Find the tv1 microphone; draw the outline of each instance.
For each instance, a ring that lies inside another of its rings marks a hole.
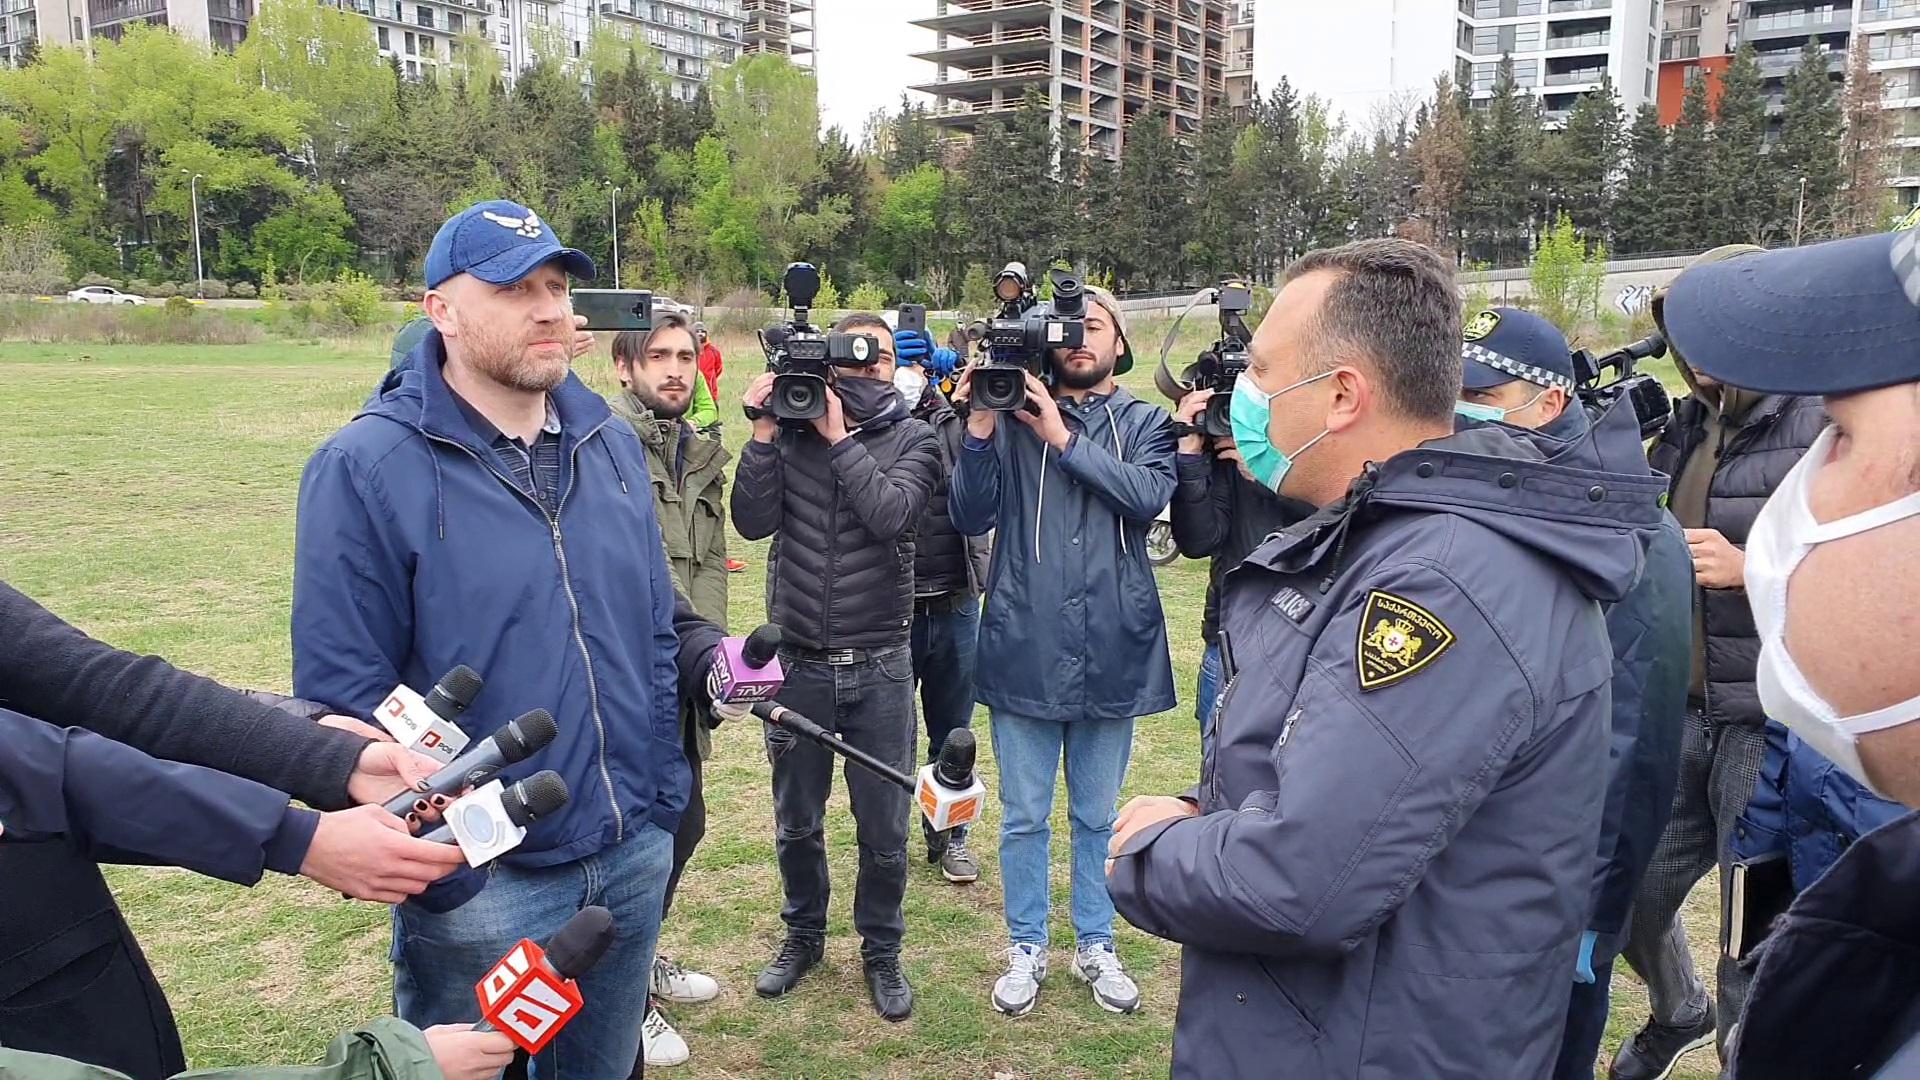
[[[583,1007],[583,999],[575,981],[589,971],[614,941],[615,926],[607,908],[593,905],[578,912],[549,940],[545,949],[524,938],[482,978],[475,988],[483,1016],[473,1031],[501,1031],[528,1054],[538,1053]]]
[[[774,624],[763,624],[745,638],[727,637],[715,648],[707,682],[715,714],[723,719],[739,720],[747,716],[751,704],[771,700],[783,685],[784,672],[776,654],[785,637],[780,627]]]
[[[523,714],[465,752],[452,762],[418,784],[414,790],[403,792],[385,804],[385,809],[416,827],[428,812],[442,810],[462,791],[480,785],[506,767],[521,761],[550,744],[557,735],[557,725],[547,710],[538,709]]]
[[[454,721],[472,702],[482,688],[483,680],[469,667],[460,664],[444,675],[424,698],[402,683],[375,710],[374,716],[401,745],[450,764],[468,746],[469,738]]]
[[[974,770],[977,748],[974,734],[964,727],[950,731],[942,745],[937,760],[925,766],[919,772],[915,798],[930,828],[937,832],[944,832],[970,824],[980,816],[985,789]]]
[[[529,825],[559,810],[570,799],[567,785],[556,771],[546,770],[508,786],[496,779],[448,805],[444,824],[423,836],[425,840],[459,845],[471,866],[478,867],[514,849],[524,840]]]

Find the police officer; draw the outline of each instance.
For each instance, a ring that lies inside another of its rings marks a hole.
[[[1775,252],[1687,270],[1675,281],[1664,306],[1668,332],[1691,366],[1715,379],[1766,393],[1821,395],[1832,422],[1777,488],[1747,535],[1744,580],[1762,645],[1756,680],[1764,711],[1854,779],[1908,806],[1920,806],[1920,663],[1912,629],[1920,598],[1920,237],[1912,229]],[[1920,815],[1909,814],[1853,843],[1825,875],[1798,897],[1767,940],[1730,1050],[1735,1080],[1837,1076],[1896,1078],[1920,1075]]]
[[[1201,784],[1184,798],[1136,798],[1117,823],[1108,878],[1117,909],[1139,928],[1186,945],[1172,1072],[1183,1077],[1300,1075],[1322,1078],[1545,1076],[1552,1070],[1586,908],[1603,797],[1612,660],[1601,610],[1633,585],[1664,485],[1645,470],[1613,473],[1602,463],[1638,457],[1638,424],[1627,409],[1601,419],[1592,437],[1570,444],[1496,424],[1453,430],[1461,367],[1458,298],[1452,272],[1432,251],[1406,241],[1374,239],[1308,255],[1295,265],[1255,339],[1230,410],[1237,445],[1254,479],[1320,509],[1269,539],[1228,577],[1224,604],[1226,691],[1205,750]]]

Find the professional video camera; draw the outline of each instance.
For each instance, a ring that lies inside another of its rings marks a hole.
[[[1057,268],[1049,270],[1052,301],[1038,301],[1024,263],[1011,262],[998,274],[993,289],[1001,307],[996,317],[986,322],[980,338],[985,357],[972,374],[970,407],[996,411],[1013,411],[1027,406],[1025,376],[1028,372],[1050,380],[1049,355],[1053,349],[1076,349],[1084,344],[1085,287],[1071,272]]]
[[[827,373],[829,366],[866,367],[879,355],[879,342],[870,334],[824,333],[809,322],[810,307],[820,288],[820,276],[814,264],[796,261],[786,269],[782,283],[791,307],[791,320],[764,330],[759,336],[771,370],[776,374],[766,408],[746,410],[750,420],[770,414],[784,424],[803,427],[826,413]]]
[[[1642,440],[1655,438],[1664,428],[1672,415],[1672,402],[1665,388],[1654,375],[1636,372],[1636,363],[1649,357],[1664,357],[1667,352],[1667,341],[1659,332],[1597,358],[1588,350],[1577,350],[1572,353],[1577,395],[1591,414],[1598,415],[1608,410],[1623,396],[1629,399],[1639,422]],[[1610,368],[1617,373],[1613,379],[1603,384],[1601,380]]]
[[[1165,339],[1155,379],[1157,388],[1176,404],[1194,390],[1213,390],[1196,425],[1176,424],[1176,435],[1201,434],[1216,438],[1232,436],[1230,417],[1232,393],[1238,378],[1249,366],[1248,348],[1252,335],[1244,320],[1252,301],[1251,285],[1241,277],[1225,277],[1219,285],[1200,289],[1176,318]],[[1216,303],[1221,336],[1175,379],[1165,363],[1185,316],[1201,303]]]

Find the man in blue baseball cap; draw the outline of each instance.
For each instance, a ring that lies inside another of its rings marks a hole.
[[[1911,807],[1920,801],[1920,428],[1920,234],[1905,230],[1753,256],[1683,272],[1664,299],[1664,321],[1670,341],[1696,370],[1727,383],[1775,393],[1821,395],[1832,422],[1769,498],[1746,538],[1744,580],[1760,642],[1758,696],[1767,713],[1854,778]],[[1731,1052],[1734,1077],[1914,1076],[1920,1065],[1920,815],[1910,814],[1853,843],[1826,874],[1797,898],[1765,947]]]
[[[475,740],[530,709],[549,709],[560,727],[554,743],[502,774],[509,784],[544,768],[559,771],[572,797],[561,810],[533,824],[521,846],[488,867],[483,888],[464,904],[430,893],[395,910],[395,994],[401,1015],[420,1026],[478,1020],[474,983],[522,938],[545,942],[585,904],[609,907],[619,931],[611,948],[579,985],[588,1005],[533,1061],[535,1076],[555,1076],[559,1058],[573,1075],[624,1078],[635,1066],[675,828],[687,803],[691,773],[681,745],[674,592],[654,508],[645,449],[631,427],[569,370],[575,329],[567,279],[593,276],[591,259],[562,243],[533,209],[494,200],[458,212],[438,231],[426,260],[424,310],[433,325],[355,418],[316,450],[302,477],[298,510],[292,621],[294,683],[300,695],[366,719],[397,683],[421,688],[458,663],[482,673],[486,689],[457,722]]]
[[[1631,902],[1666,828],[1679,769],[1691,620],[1692,563],[1682,529],[1671,514],[1662,514],[1658,529],[1645,532],[1644,564],[1630,592],[1606,609],[1607,632],[1613,655],[1609,757],[1592,764],[1608,773],[1588,914],[1573,970],[1566,1026],[1552,1076],[1557,1080],[1590,1080],[1608,1020],[1612,963],[1626,942]],[[1593,419],[1576,396],[1570,348],[1562,333],[1544,317],[1523,310],[1500,308],[1479,312],[1463,327],[1461,415],[1535,429],[1570,443],[1588,436]]]

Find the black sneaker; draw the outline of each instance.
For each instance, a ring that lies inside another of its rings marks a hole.
[[[1608,1070],[1609,1080],[1666,1080],[1682,1057],[1695,1050],[1713,1044],[1716,1031],[1716,1019],[1714,1009],[1710,1001],[1699,1022],[1684,1026],[1663,1025],[1650,1020],[1621,1047]]]
[[[888,955],[872,958],[865,962],[865,977],[875,1008],[882,1018],[894,1022],[905,1020],[912,1015],[913,995],[897,956]]]
[[[820,939],[790,935],[784,941],[778,953],[757,978],[755,988],[759,996],[770,998],[781,996],[792,990],[806,973],[819,964],[823,956],[823,943]]]

